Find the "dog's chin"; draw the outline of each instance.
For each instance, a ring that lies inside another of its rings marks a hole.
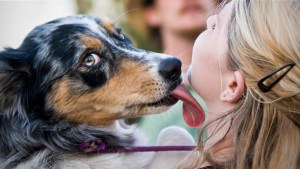
[[[178,102],[178,99],[175,98],[170,96],[167,96],[157,101],[148,103],[135,104],[127,107],[127,112],[130,112],[131,117],[139,117],[145,115],[151,114],[155,114],[167,111],[169,108]]]

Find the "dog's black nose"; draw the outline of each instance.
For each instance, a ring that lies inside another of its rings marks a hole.
[[[162,61],[159,66],[159,72],[161,76],[168,80],[175,80],[179,78],[181,74],[181,66],[182,64],[180,60],[176,58],[167,58]]]

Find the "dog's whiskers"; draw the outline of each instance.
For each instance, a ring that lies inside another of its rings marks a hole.
[[[127,15],[129,14],[127,13],[133,12],[138,10],[138,8],[135,8],[124,12],[118,16],[112,21],[117,24],[118,24],[119,20],[123,17]]]

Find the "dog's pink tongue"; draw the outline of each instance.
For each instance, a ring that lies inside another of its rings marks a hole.
[[[171,96],[183,101],[183,117],[185,121],[189,126],[194,127],[198,127],[203,123],[205,119],[205,115],[204,111],[197,101],[195,99],[189,92],[185,87],[183,84],[180,84],[171,94]]]

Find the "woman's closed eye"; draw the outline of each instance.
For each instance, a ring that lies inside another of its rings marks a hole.
[[[216,24],[214,22],[214,24],[210,26],[210,29],[215,30]]]
[[[214,30],[216,27],[216,17],[218,16],[214,15],[212,16],[210,16],[207,20],[207,29],[209,29]]]

